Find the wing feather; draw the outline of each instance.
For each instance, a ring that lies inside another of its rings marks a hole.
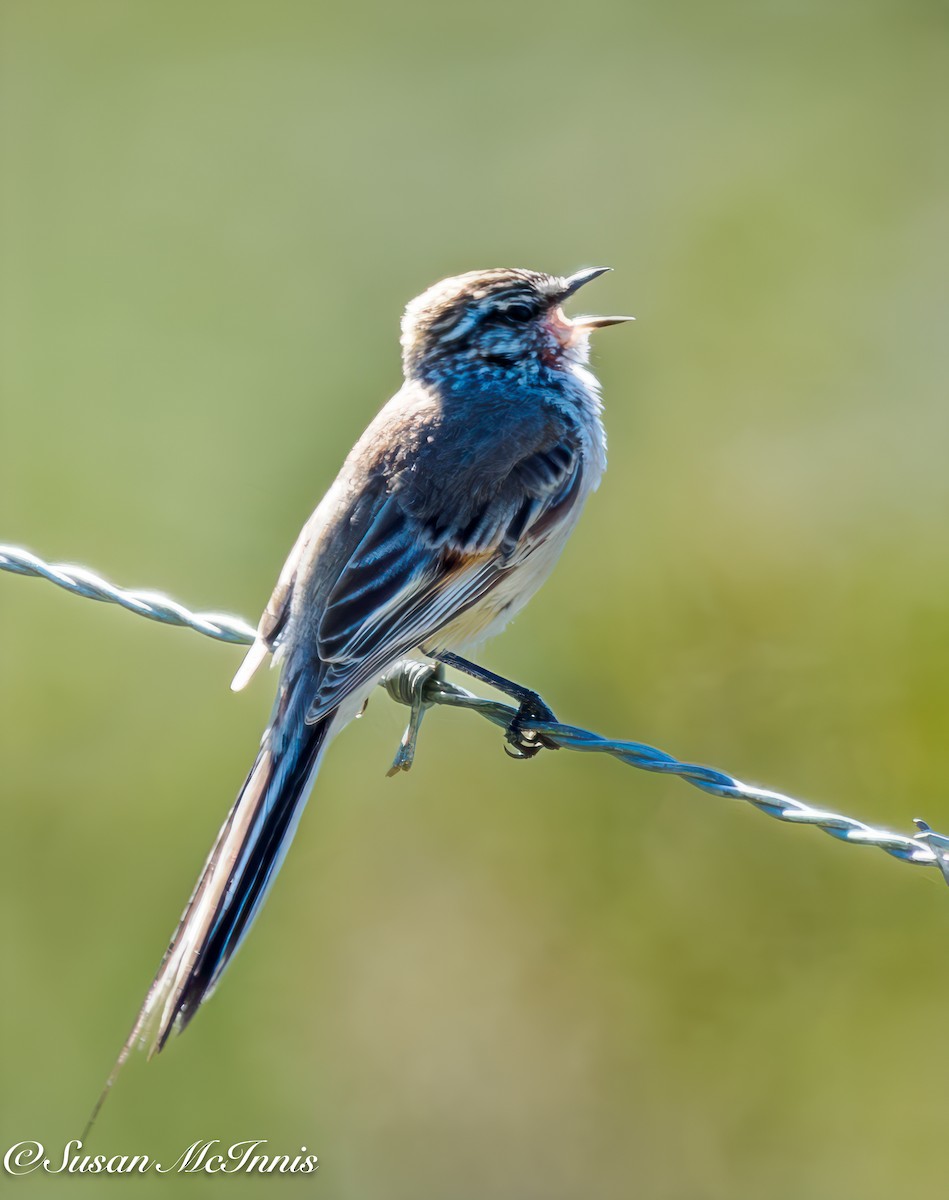
[[[504,575],[546,540],[582,492],[582,458],[574,441],[565,439],[523,458],[492,495],[475,508],[463,525],[451,531],[411,514],[397,489],[387,496],[329,592],[317,630],[317,650],[325,668],[307,717],[308,722],[318,721],[348,693],[361,686],[392,661],[430,639],[443,626],[459,617],[493,590]]]

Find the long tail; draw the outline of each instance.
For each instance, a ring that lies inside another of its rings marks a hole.
[[[335,712],[311,726],[304,721],[311,694],[302,677],[284,682],[256,759],[220,831],[137,1018],[87,1126],[88,1131],[130,1051],[138,1045],[147,1046],[149,1057],[163,1049],[172,1031],[182,1031],[211,993],[251,926],[286,855],[316,775]]]

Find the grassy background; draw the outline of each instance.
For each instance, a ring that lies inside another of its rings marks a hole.
[[[606,395],[612,467],[553,580],[484,661],[538,687],[563,719],[643,741],[902,830],[917,813],[945,828],[949,592],[945,292],[947,272],[947,10],[938,3],[566,3],[241,4],[4,1],[0,14],[1,538],[203,606],[257,615],[296,532],[367,420],[399,383],[397,317],[404,302],[440,275],[507,263],[565,272],[603,260],[617,269],[589,295],[597,307],[637,313],[638,325],[601,335],[595,357]],[[412,775],[385,780],[404,715],[380,697],[334,747],[296,844],[254,936],[189,1034],[149,1067],[133,1061],[106,1107],[90,1148],[174,1159],[194,1139],[268,1138],[272,1152],[318,1151],[320,1172],[283,1187],[340,1199],[889,1196],[945,1186],[949,900],[940,879],[602,760],[559,754],[513,765],[490,727],[465,714],[432,713]],[[226,688],[241,652],[72,599],[41,583],[0,576],[2,1145],[34,1137],[54,1151],[79,1130],[248,762],[269,708],[272,679],[235,698]],[[208,1194],[201,1178],[121,1183],[123,1195]],[[33,1195],[99,1195],[95,1179],[33,1178]],[[268,1181],[234,1178],[224,1187],[269,1196]]]

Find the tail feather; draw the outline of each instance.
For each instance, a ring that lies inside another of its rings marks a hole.
[[[179,1031],[184,1029],[204,1000],[210,995],[227,965],[247,934],[287,853],[305,804],[326,738],[329,721],[325,721],[314,731],[302,729],[291,753],[278,758],[268,751],[268,761],[260,766],[259,800],[255,806],[260,812],[227,886],[224,899],[209,930],[205,944],[191,967],[177,1007],[177,1024]],[[164,1032],[156,1049],[161,1049],[169,1034],[170,1028]]]
[[[335,714],[331,713],[315,725],[306,725],[305,715],[311,692],[306,678],[282,685],[271,722],[262,739],[260,751],[217,837],[136,1020],[85,1128],[86,1137],[120,1070],[135,1046],[148,1047],[149,1057],[162,1050],[173,1031],[181,1032],[211,993],[248,932],[285,857],[315,778]]]
[[[327,740],[334,713],[310,727],[305,722],[307,688],[298,680],[281,688],[272,722],[263,736],[260,751],[218,835],[118,1062],[116,1071],[136,1044],[148,1045],[150,1055],[162,1050],[173,1030],[182,1031],[212,991],[249,930],[282,863],[303,810]]]

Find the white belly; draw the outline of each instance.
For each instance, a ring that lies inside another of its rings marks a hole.
[[[523,608],[549,576],[560,556],[584,505],[587,496],[599,481],[599,472],[591,472],[595,477],[589,482],[585,479],[581,492],[560,525],[554,529],[546,540],[538,545],[518,563],[503,573],[497,585],[480,601],[447,625],[425,644],[424,650],[463,650],[478,644],[500,632],[519,610]]]

